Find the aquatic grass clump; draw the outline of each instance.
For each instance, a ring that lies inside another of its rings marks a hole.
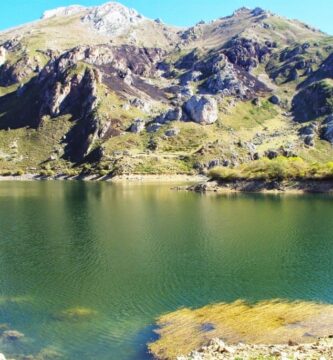
[[[61,311],[54,316],[55,319],[63,321],[72,321],[76,322],[79,321],[88,320],[95,316],[98,313],[94,310],[89,308],[81,307],[75,307],[77,308],[72,308]]]
[[[279,300],[263,301],[256,304],[250,304],[244,301],[240,301],[210,305],[197,309],[183,308],[171,313],[163,315],[157,320],[159,338],[156,342],[149,344],[150,351],[156,358],[168,360],[175,359],[180,355],[186,354],[206,344],[213,338],[220,338],[231,344],[242,342],[253,344],[268,344],[287,343],[291,340],[300,343],[312,342],[318,337],[328,336],[333,333],[333,305],[321,304],[310,302],[290,302]],[[208,330],[205,324],[210,324]]]

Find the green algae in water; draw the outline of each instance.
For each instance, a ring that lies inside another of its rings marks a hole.
[[[25,334],[25,339],[6,355],[21,353],[34,355],[51,346],[57,349],[65,360],[147,360],[147,343],[154,340],[152,326],[158,317],[184,307],[198,309],[208,304],[219,303],[232,303],[238,299],[254,302],[278,298],[333,303],[333,246],[332,197],[326,195],[280,196],[255,195],[207,196],[170,190],[171,185],[49,182],[0,182],[0,297],[8,300],[0,302],[0,323],[8,324],[10,330],[16,330]],[[55,320],[54,314],[79,307],[96,310],[96,315],[81,321]],[[6,301],[16,297],[30,299],[30,301]]]

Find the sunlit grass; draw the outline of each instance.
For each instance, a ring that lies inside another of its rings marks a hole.
[[[211,179],[221,181],[248,180],[300,180],[304,179],[313,180],[333,179],[333,162],[323,163],[309,163],[298,157],[287,158],[280,156],[271,160],[267,158],[243,164],[235,168],[215,168],[210,171],[209,175]]]

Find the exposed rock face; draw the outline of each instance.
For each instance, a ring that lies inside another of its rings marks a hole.
[[[327,117],[323,124],[323,126],[321,132],[321,138],[333,144],[333,115],[331,115]]]
[[[5,63],[6,59],[6,52],[7,52],[5,48],[4,47],[0,47],[0,66],[1,66]]]
[[[76,14],[85,10],[86,9],[84,6],[74,5],[75,6],[61,7],[43,12],[42,19],[46,19],[57,16],[58,17],[66,16],[70,16]]]
[[[192,120],[198,123],[203,124],[211,124],[218,120],[218,108],[216,100],[211,97],[205,96],[194,96],[184,104],[184,108],[187,113]]]
[[[199,81],[202,77],[202,75],[203,75],[201,71],[189,71],[182,76],[180,80],[181,81],[181,85],[185,86],[190,82],[195,82]]]
[[[62,72],[65,70],[81,61],[97,66],[108,66],[110,70],[127,72],[129,69],[134,75],[145,76],[153,75],[156,70],[156,65],[162,58],[165,53],[163,50],[156,48],[152,49],[140,48],[126,45],[117,47],[115,46],[101,45],[99,46],[84,46],[75,48],[65,53],[57,59],[49,64],[42,73],[41,78],[46,73],[53,71],[58,72]]]
[[[42,105],[41,112],[41,116],[50,114],[53,118],[65,112],[72,112],[72,107],[80,100],[82,105],[80,112],[82,114],[86,113],[87,114],[94,110],[97,105],[97,83],[99,76],[98,71],[87,68],[85,72],[72,75],[66,72],[58,72],[56,77],[52,76],[47,77],[44,73],[40,78],[39,81],[43,88],[41,101]]]
[[[245,69],[247,72],[255,68],[266,59],[272,51],[273,43],[268,41],[267,40],[265,44],[261,44],[251,39],[243,38],[238,38],[231,40],[225,53],[231,63],[238,65]]]
[[[90,25],[100,32],[105,33],[109,35],[119,35],[123,33],[130,28],[140,23],[145,20],[142,16],[134,10],[126,7],[120,4],[121,3],[112,2],[101,6],[95,7],[89,10],[88,14],[83,17],[82,20],[85,23]]]
[[[310,72],[309,76],[304,82],[299,85],[299,88],[303,88],[313,83],[327,78],[332,79],[333,77],[333,54],[330,54],[326,60],[320,65],[318,70],[314,72]]]
[[[203,87],[213,94],[221,94],[224,96],[234,96],[241,99],[252,99],[257,93],[269,91],[267,87],[257,79],[251,75],[245,70],[238,66],[236,66],[230,62],[226,55],[220,53],[213,57],[206,65],[210,69],[211,75],[204,84]]]
[[[272,79],[279,83],[288,82],[296,80],[301,76],[305,76],[310,75],[313,66],[317,64],[320,60],[310,54],[310,44],[306,42],[307,43],[299,44],[295,46],[291,46],[286,48],[279,52],[275,52],[268,63],[266,69]]]
[[[315,119],[315,118],[331,114],[333,110],[333,85],[330,80],[321,80],[323,81],[316,82],[306,87],[298,92],[295,96],[292,101],[292,108],[296,121],[303,122]]]
[[[6,62],[0,67],[0,86],[8,86],[13,84],[18,83],[25,79],[29,77],[34,73],[35,73],[38,67],[38,63],[33,60],[27,56],[23,56],[23,57],[13,64]],[[5,61],[6,57],[4,56],[3,60]],[[4,51],[3,49],[3,54],[7,54]]]

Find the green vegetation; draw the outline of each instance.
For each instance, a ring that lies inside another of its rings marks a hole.
[[[209,173],[210,178],[214,180],[221,181],[250,180],[314,180],[333,179],[333,162],[323,163],[325,164],[315,163],[308,163],[298,157],[292,158],[281,157],[271,160],[267,158],[243,164],[235,168],[214,168]]]
[[[74,308],[68,309],[61,311],[55,315],[56,320],[68,321],[72,321],[76,322],[79,321],[88,320],[95,316],[98,313],[94,310],[89,308],[81,307],[78,307]]]

